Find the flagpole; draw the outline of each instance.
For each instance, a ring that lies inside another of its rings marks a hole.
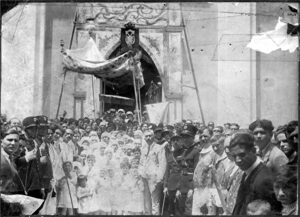
[[[56,114],[56,119],[58,118],[61,102],[64,86],[66,75],[67,70],[64,70],[64,75],[62,84],[59,98],[58,106]],[[78,14],[77,11],[77,7],[76,9],[73,25],[72,33],[70,43],[69,45],[69,49],[71,49],[74,35],[75,31],[75,28]],[[61,41],[61,45],[63,49],[63,44]]]
[[[198,103],[200,111],[203,124],[205,124],[204,116],[201,104],[200,96],[197,84],[196,79],[194,68],[190,51],[190,48],[187,35],[186,28],[184,20],[184,17],[182,11],[182,3],[180,6],[182,21],[183,28],[185,40],[186,43],[188,56],[191,69],[193,77],[193,79],[197,96],[198,100]]]

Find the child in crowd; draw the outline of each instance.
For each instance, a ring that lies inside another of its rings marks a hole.
[[[95,211],[91,205],[92,198],[93,194],[93,190],[87,184],[87,177],[83,175],[79,175],[77,179],[78,186],[77,189],[77,196],[79,204],[78,211],[79,214],[86,214]]]
[[[111,193],[111,186],[110,179],[108,175],[108,171],[104,168],[100,168],[99,174],[99,178],[98,178],[96,183],[95,194],[93,198],[92,204],[95,204],[97,211],[93,214],[100,215],[109,215],[111,212],[111,206],[110,201],[111,201],[110,197]]]
[[[128,210],[128,214],[133,215],[142,215],[144,212],[144,184],[141,176],[139,175],[138,170],[139,169],[135,168],[130,171],[133,179],[130,188],[131,192],[131,196],[129,201]]]
[[[57,211],[58,215],[73,215],[76,211],[78,207],[78,203],[76,195],[76,191],[77,179],[76,175],[72,172],[73,167],[71,162],[68,161],[63,163],[63,170],[65,174],[66,175],[59,180],[58,181],[56,185],[57,197],[57,206],[58,210]]]
[[[269,215],[271,212],[271,206],[269,202],[262,200],[258,200],[260,199],[256,200],[255,200],[249,203],[248,202],[247,209],[247,215]]]
[[[97,176],[97,171],[95,167],[95,162],[96,160],[94,155],[90,154],[87,157],[87,163],[85,167],[83,169],[82,174],[86,176],[87,176],[88,181],[88,185],[92,187],[96,186],[95,185],[95,180]]]
[[[118,204],[118,214],[122,215],[127,214],[128,214],[128,205],[131,199],[131,195],[130,186],[133,180],[132,179],[129,172],[130,170],[130,165],[128,160],[122,160],[121,164],[120,162],[120,166],[121,172],[118,174],[116,174],[116,177],[119,181],[119,186],[117,186],[117,188],[115,192],[115,204]]]

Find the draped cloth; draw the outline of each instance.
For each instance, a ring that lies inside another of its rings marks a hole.
[[[117,78],[125,75],[131,73],[133,73],[136,79],[139,81],[140,87],[144,86],[144,82],[140,60],[141,56],[139,52],[134,52],[132,49],[112,59],[106,60],[98,49],[96,43],[91,37],[83,48],[81,48],[72,50],[66,49],[62,51],[63,57],[63,61],[64,69],[67,71],[77,72],[83,74],[89,74],[93,75],[98,78],[107,79]],[[132,82],[130,78],[128,82]]]

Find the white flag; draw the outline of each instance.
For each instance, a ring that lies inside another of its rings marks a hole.
[[[164,118],[165,117],[169,102],[166,102],[162,103],[158,103],[145,105],[146,109],[147,109],[150,122],[153,123],[158,124],[163,122]]]
[[[289,50],[289,52],[294,52],[298,46],[298,37],[296,36],[292,36],[287,34],[287,23],[285,23],[281,21],[281,17],[279,17],[277,24],[274,30],[266,32],[260,33],[252,37],[251,41],[247,46],[247,47],[257,51],[262,52],[268,54],[278,49],[285,51],[285,50]]]

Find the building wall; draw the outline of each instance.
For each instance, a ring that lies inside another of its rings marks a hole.
[[[172,3],[167,15],[172,20],[163,21],[158,25],[181,25],[181,5],[187,33],[187,37],[204,115],[205,121],[214,121],[219,124],[226,122],[237,122],[246,127],[248,123],[258,117],[272,119],[275,125],[286,123],[290,120],[298,118],[297,96],[298,84],[298,51],[291,54],[287,51],[276,51],[270,54],[266,55],[252,51],[245,47],[254,33],[273,30],[279,16],[281,4],[277,3],[206,3]],[[75,12],[75,4],[68,4],[49,3],[45,4],[29,4],[23,8],[21,4],[2,18],[2,81],[1,104],[2,113],[6,113],[9,117],[16,116],[22,118],[28,115],[44,114],[54,118],[56,114],[63,77],[62,60],[60,53],[60,40],[64,40],[65,48],[69,48]],[[163,33],[163,49],[159,44],[160,50],[164,54],[163,58],[159,57],[153,52],[161,72],[166,80],[164,84],[167,88],[164,94],[169,95],[168,89],[183,95],[182,104],[179,98],[163,98],[175,102],[170,107],[169,121],[183,118],[202,120],[195,90],[191,88],[194,84],[183,30],[179,28],[174,36],[174,29],[142,30],[143,42],[146,47],[148,42],[145,37],[148,33],[157,36],[160,42]],[[65,109],[68,113],[67,117],[73,117],[74,103],[74,93],[79,90],[87,88],[87,95],[91,98],[92,93],[87,83],[82,86],[76,82],[81,80],[77,74],[67,73],[59,116]],[[177,56],[176,51],[182,54],[180,60],[176,62],[178,70],[173,69],[170,60]],[[94,82],[96,91],[100,90],[99,83],[95,78]],[[86,116],[93,115],[93,110],[87,110]],[[75,35],[73,47],[76,47],[78,42]],[[168,49],[177,42],[177,49]],[[91,106],[91,99],[85,106]],[[95,92],[96,102],[99,94]],[[18,19],[21,13],[23,19]]]
[[[1,112],[10,118],[14,117],[23,118],[27,116],[40,113],[40,110],[35,107],[38,103],[40,97],[36,94],[40,89],[41,81],[39,72],[36,67],[36,62],[40,59],[36,59],[35,52],[40,52],[36,49],[38,45],[36,39],[39,33],[37,29],[37,25],[40,20],[38,9],[43,10],[43,6],[35,4],[29,5],[21,4],[5,14],[2,18],[2,29],[1,46],[2,44],[1,71],[2,80],[1,89]]]
[[[260,101],[261,107],[261,112],[260,116],[263,118],[271,119],[275,125],[282,125],[292,120],[298,120],[298,110],[299,66],[299,50],[297,50],[293,53],[289,53],[289,51],[285,51],[277,50],[268,55],[261,53],[258,56],[259,59],[257,69],[260,74],[260,85],[261,97]],[[257,16],[257,32],[264,32],[274,29],[277,22],[277,18],[282,13],[281,8],[283,8],[283,4],[277,3],[272,4],[272,8],[269,3],[257,3],[257,13],[266,15],[264,16]]]

